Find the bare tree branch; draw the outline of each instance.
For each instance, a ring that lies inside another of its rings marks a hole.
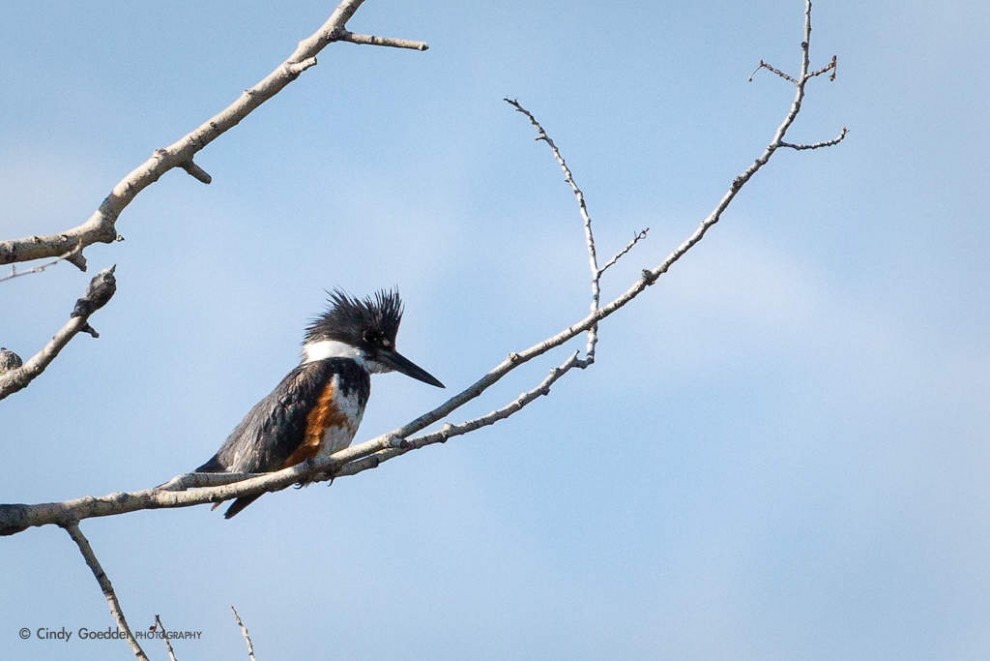
[[[361,45],[370,45],[390,47],[423,51],[428,50],[429,46],[426,42],[398,38],[352,33],[346,30],[340,29],[335,35],[334,40],[348,42]]]
[[[780,146],[793,149],[798,151],[807,150],[813,150],[837,145],[845,138],[848,133],[847,128],[843,127],[837,137],[830,140],[820,142],[811,144],[796,144],[783,141],[780,142]]]
[[[231,605],[232,610],[236,621],[240,629],[246,644],[249,661],[256,661],[256,659],[252,641],[250,635],[239,614],[235,607]]]
[[[575,197],[583,224],[591,278],[591,298],[590,309],[592,314],[597,310],[600,302],[600,279],[602,271],[598,266],[596,245],[590,216],[583,191],[576,183],[570,169],[556,144],[533,114],[516,100],[505,98],[506,102],[513,106],[515,110],[526,116],[537,131],[536,140],[545,142],[551,150],[553,156],[563,172],[565,180]],[[579,363],[582,367],[593,365],[598,338],[598,325],[594,324],[589,328],[584,360]]]
[[[0,276],[0,282],[2,282],[26,275],[43,272],[48,268],[55,265],[64,260],[70,261],[78,257],[79,252],[78,247],[50,261],[24,270],[18,270],[16,264],[11,265],[11,270],[9,274],[4,276]]]
[[[191,161],[197,153],[240,122],[259,106],[271,98],[299,76],[302,71],[316,64],[316,55],[333,41],[349,41],[354,43],[426,50],[428,44],[398,39],[359,35],[348,32],[345,25],[365,0],[343,0],[318,30],[300,42],[294,52],[267,76],[252,87],[244,91],[236,101],[169,146],[155,151],[153,155],[116,184],[98,208],[83,224],[56,234],[0,241],[0,265],[74,253],[68,260],[84,271],[87,265],[81,249],[98,242],[110,243],[118,239],[116,223],[122,212],[138,194],[173,168],[180,167],[203,183],[210,183],[210,176]]]
[[[641,276],[623,293],[603,306],[596,306],[585,316],[559,332],[521,351],[513,353],[472,384],[434,409],[388,433],[340,451],[331,457],[308,461],[277,472],[246,477],[240,476],[207,477],[197,474],[178,476],[159,488],[127,493],[117,493],[97,498],[88,497],[56,503],[0,505],[0,535],[14,534],[32,526],[59,524],[91,517],[110,516],[145,509],[192,506],[283,489],[293,484],[318,481],[360,473],[407,452],[465,434],[508,417],[547,392],[553,384],[571,369],[584,363],[575,353],[547,375],[541,382],[512,401],[486,415],[457,424],[446,424],[437,432],[415,435],[479,396],[511,371],[586,332],[623,307],[654,283],[699,242],[718,221],[743,187],[785,143],[784,138],[800,111],[806,84],[813,76],[809,73],[810,1],[806,13],[801,72],[795,83],[795,95],[791,105],[763,152],[733,180],[714,208],[689,237],[654,267],[643,270]],[[596,278],[601,276],[603,268],[596,271]],[[239,481],[226,483],[231,478]]]
[[[766,69],[785,80],[794,84],[797,84],[797,80],[788,74],[778,69],[761,59],[758,65],[749,78],[749,82],[752,82],[756,74],[762,69]]]
[[[158,614],[155,614],[155,623],[157,628],[162,632],[162,636],[170,661],[177,661],[174,651],[170,641],[170,638],[166,629]]]
[[[599,275],[604,274],[606,270],[615,264],[620,259],[628,253],[638,242],[648,237],[649,227],[648,227],[635,234],[632,240],[624,247],[620,250],[599,269]]]
[[[91,281],[84,296],[77,300],[69,321],[64,325],[40,351],[19,367],[0,372],[0,400],[24,388],[43,372],[73,337],[82,331],[96,337],[100,336],[89,324],[89,317],[107,303],[116,291],[116,282],[114,274],[114,267],[100,271]]]
[[[77,545],[87,565],[91,570],[99,585],[107,601],[111,614],[116,622],[118,630],[125,632],[127,641],[137,659],[147,661],[148,658],[135,638],[128,625],[112,585],[107,575],[101,566],[88,540],[81,531],[77,522],[69,521],[61,525]]]
[[[809,74],[809,77],[816,77],[831,71],[829,78],[830,81],[835,81],[837,74],[837,56],[833,55],[831,63]]]

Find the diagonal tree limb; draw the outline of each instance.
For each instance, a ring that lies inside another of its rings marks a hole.
[[[157,628],[162,632],[162,636],[170,661],[177,661],[173,647],[171,643],[170,638],[164,624],[161,620],[160,615],[156,613],[155,618],[155,623]]]
[[[99,585],[108,603],[109,609],[116,623],[119,630],[125,632],[127,641],[138,660],[148,661],[148,658],[135,638],[126,620],[115,592],[109,579],[99,562],[89,542],[80,529],[77,521],[68,521],[59,525],[61,525],[77,545],[87,565],[91,570]]]
[[[232,604],[231,609],[234,615],[236,622],[240,629],[246,645],[249,661],[256,661],[256,659],[252,641],[248,630],[236,609]]]
[[[114,267],[100,271],[90,282],[85,295],[77,301],[69,320],[40,351],[18,367],[5,371],[0,371],[0,400],[24,388],[34,379],[42,373],[68,343],[71,339],[81,332],[85,332],[95,337],[100,336],[89,324],[89,317],[106,304],[116,291],[116,281],[114,275]]]
[[[26,237],[21,239],[0,241],[0,265],[71,254],[67,259],[84,271],[87,264],[81,250],[95,242],[110,243],[118,239],[116,223],[122,212],[139,193],[175,167],[183,168],[202,183],[209,183],[211,177],[193,162],[193,156],[244,119],[259,106],[274,96],[299,76],[301,72],[316,64],[316,55],[333,41],[349,41],[355,43],[426,50],[428,44],[406,40],[353,34],[346,30],[346,24],[365,0],[342,0],[324,24],[314,33],[300,42],[292,54],[266,77],[244,92],[233,103],[169,146],[155,151],[153,155],[118,182],[96,210],[80,225],[56,234]]]

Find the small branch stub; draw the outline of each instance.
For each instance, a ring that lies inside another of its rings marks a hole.
[[[212,178],[210,174],[205,171],[191,160],[181,163],[179,166],[191,176],[202,183],[208,185],[212,182]]]
[[[314,66],[318,63],[316,56],[310,57],[298,62],[286,62],[285,69],[289,75],[294,78],[298,77],[301,73]]]
[[[429,47],[428,43],[421,41],[399,38],[353,33],[344,29],[335,30],[331,37],[331,41],[343,41],[360,45],[368,45],[389,47],[422,51],[426,51]]]

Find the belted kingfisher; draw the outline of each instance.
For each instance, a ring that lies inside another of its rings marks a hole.
[[[330,293],[328,310],[314,320],[306,330],[301,364],[292,370],[271,393],[253,407],[211,459],[198,468],[195,472],[273,472],[315,457],[325,457],[349,446],[361,421],[370,390],[370,374],[397,371],[429,384],[443,388],[441,382],[397,352],[395,342],[403,311],[398,291],[383,291],[359,301],[338,289]],[[236,498],[225,513],[225,518],[231,518],[255,500],[259,495]]]

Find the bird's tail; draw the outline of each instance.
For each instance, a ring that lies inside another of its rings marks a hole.
[[[238,498],[231,504],[224,514],[225,519],[230,519],[256,500],[261,494]],[[214,509],[220,505],[220,503],[215,503]]]
[[[224,514],[225,519],[230,519],[258,498],[261,494],[238,498],[231,504]],[[211,473],[226,472],[229,470],[219,460],[216,454],[211,459],[196,469],[196,472],[204,472]],[[224,501],[221,501],[213,504],[211,510],[217,509]]]

